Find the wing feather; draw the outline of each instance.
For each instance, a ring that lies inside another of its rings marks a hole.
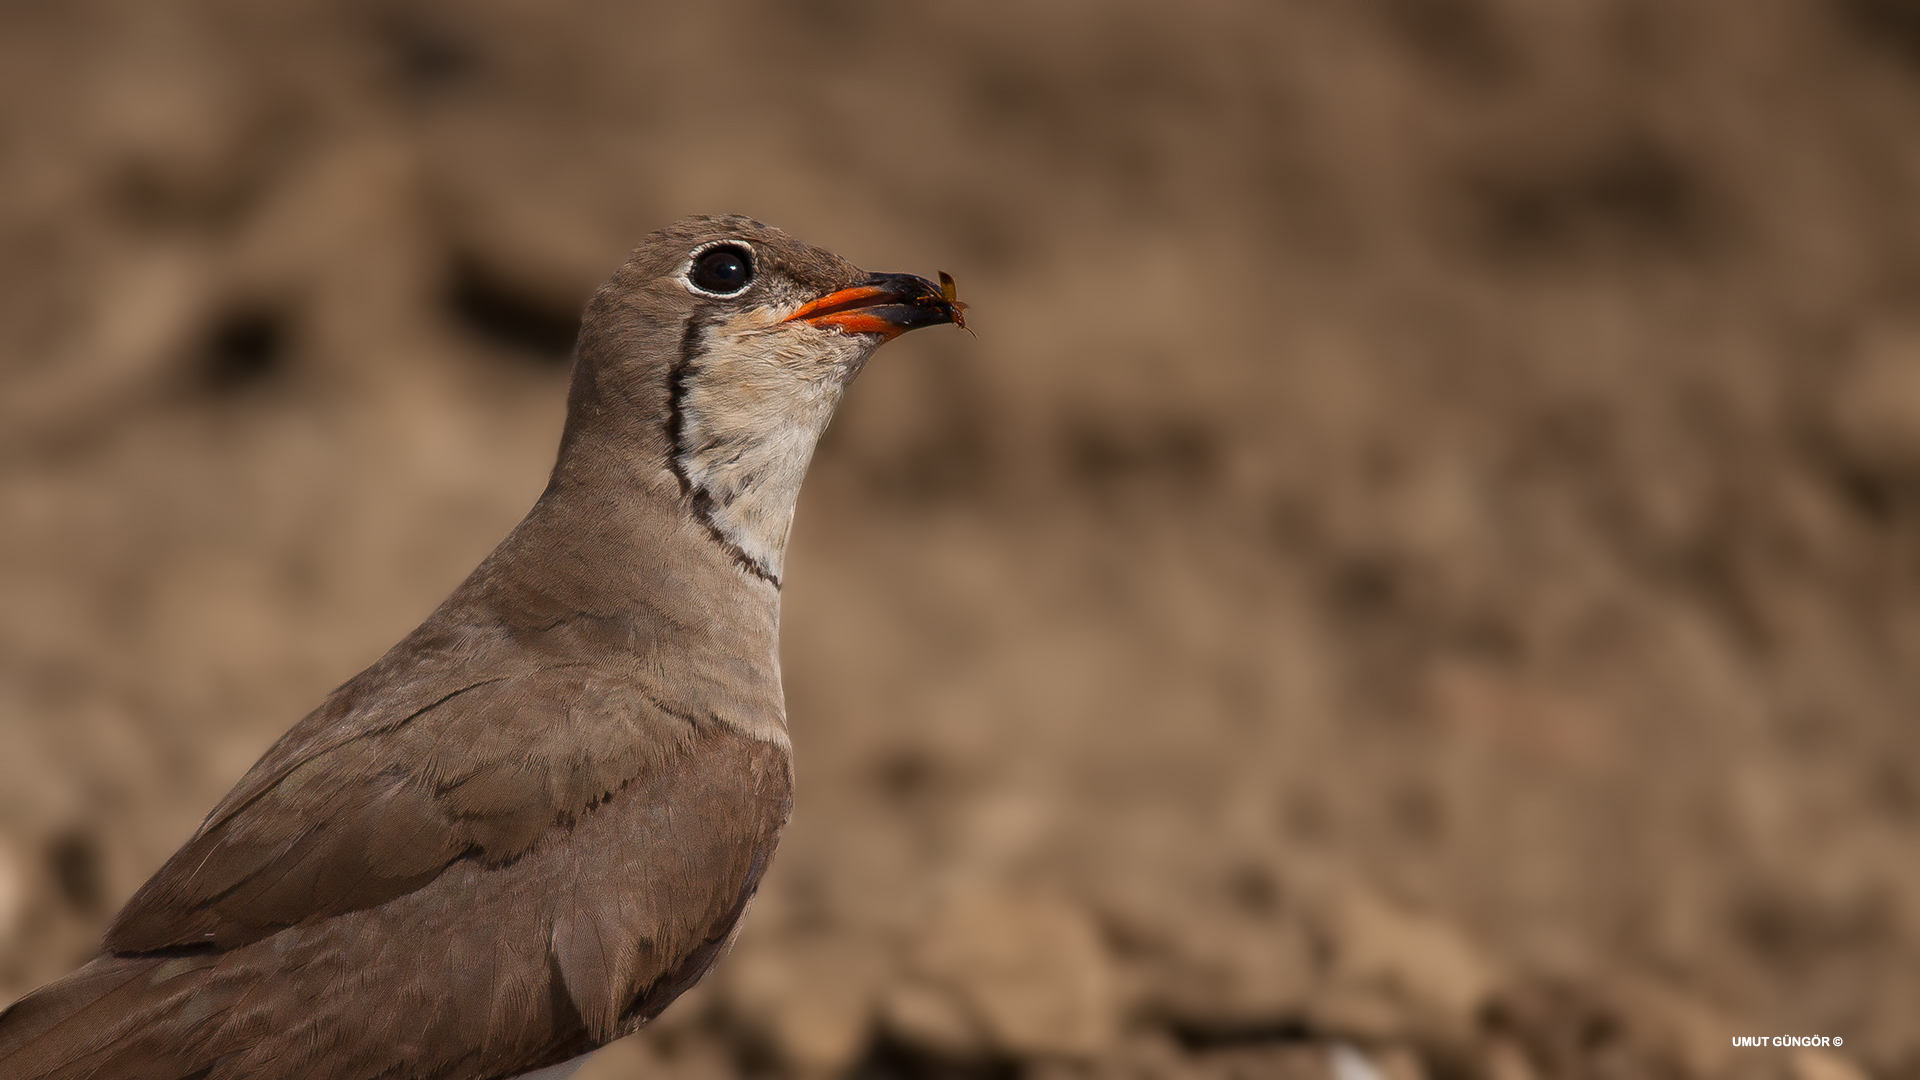
[[[691,727],[587,668],[569,666],[462,684],[391,722],[373,716],[342,724],[325,705],[277,745],[199,831],[137,894],[121,913],[106,938],[109,950],[127,954],[206,944],[225,949],[257,940],[284,928],[385,903],[429,883],[458,858],[502,866],[577,821],[687,742]]]

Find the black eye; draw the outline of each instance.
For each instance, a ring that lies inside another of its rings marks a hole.
[[[737,246],[728,245],[708,249],[697,257],[691,269],[690,279],[695,286],[710,293],[731,294],[741,291],[751,282],[753,274],[751,258],[747,251]]]

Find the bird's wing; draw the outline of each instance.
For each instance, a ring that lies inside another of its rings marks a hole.
[[[647,1021],[717,961],[761,877],[790,804],[786,748],[656,706],[629,680],[578,667],[525,671],[427,695],[429,707],[387,681],[380,700],[409,703],[391,717],[351,719],[352,682],[280,743],[122,913],[100,958],[0,1013],[0,1076],[62,1080],[120,1076],[169,1080],[206,1075],[272,1078],[387,1076],[402,1058],[420,1075],[463,1079],[508,1076],[577,1055]]]
[[[202,945],[225,949],[260,939],[283,928],[378,905],[423,886],[460,858],[495,866],[512,861],[683,752],[694,733],[694,723],[662,710],[629,682],[586,667],[552,667],[478,680],[449,680],[384,698],[402,703],[382,716],[356,716],[351,683],[280,742],[122,911],[105,939],[108,950],[123,954]]]

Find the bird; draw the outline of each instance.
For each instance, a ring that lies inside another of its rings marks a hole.
[[[417,629],[330,695],[268,750],[112,922],[94,959],[0,1011],[0,1075],[15,1080],[488,1080],[563,1077],[597,1047],[639,1029],[706,974],[730,946],[790,815],[793,775],[777,645],[786,550],[802,478],[845,389],[881,344],[913,328],[965,322],[951,289],[910,274],[875,273],[744,216],[688,217],[647,237],[588,303],[576,338],[564,425],[551,478],[526,517]]]

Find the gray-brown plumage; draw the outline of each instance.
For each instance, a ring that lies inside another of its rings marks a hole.
[[[844,388],[879,343],[907,329],[956,319],[955,305],[923,278],[873,274],[745,218],[691,219],[651,236],[590,303],[579,335],[565,431],[551,482],[526,519],[421,627],[329,697],[272,748],[116,918],[95,960],[0,1012],[0,1075],[14,1080],[459,1079],[505,1078],[572,1059],[645,1023],[703,975],[724,951],[768,863],[789,810],[791,775],[777,649],[780,574],[795,498],[813,448]]]

